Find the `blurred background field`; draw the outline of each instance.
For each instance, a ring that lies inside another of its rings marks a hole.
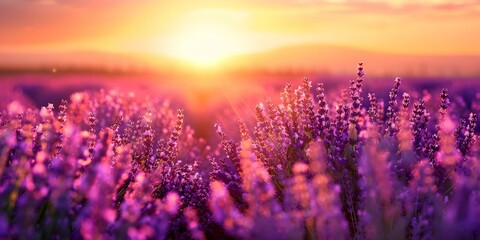
[[[0,75],[2,86],[3,97],[0,106],[4,107],[13,100],[19,97],[32,106],[41,107],[51,103],[58,105],[62,99],[70,99],[70,95],[76,92],[105,90],[106,91],[116,90],[120,92],[131,92],[137,94],[145,94],[171,100],[174,106],[185,109],[187,122],[195,128],[197,136],[201,137],[210,138],[213,133],[213,123],[218,122],[227,123],[242,119],[249,121],[255,120],[254,106],[258,103],[270,99],[277,99],[282,88],[288,83],[295,85],[301,84],[302,78],[307,77],[315,83],[321,82],[325,84],[328,93],[332,93],[331,97],[333,101],[342,90],[348,88],[348,81],[353,79],[354,74],[335,75],[331,74],[299,73],[254,73],[244,74],[222,73],[177,74],[125,73],[106,73],[62,72],[61,68],[53,72],[12,73]],[[466,111],[471,109],[472,102],[480,99],[478,94],[479,78],[475,77],[447,77],[443,76],[429,77],[404,77],[403,86],[406,91],[414,91],[413,97],[417,99],[426,96],[437,95],[442,88],[447,87],[457,101],[464,101]],[[364,87],[366,93],[374,93],[380,98],[386,99],[393,80],[398,75],[371,76],[367,75]],[[367,72],[376,66],[365,64]]]

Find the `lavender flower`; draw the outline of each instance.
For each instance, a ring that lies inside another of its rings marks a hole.
[[[401,78],[396,77],[398,78],[395,79],[395,83],[389,94],[389,98],[387,110],[386,115],[387,120],[386,121],[387,128],[386,131],[392,136],[398,132],[398,120],[396,108],[397,102],[396,98],[398,94],[398,92],[401,82]]]
[[[478,140],[476,102],[469,105],[457,96],[450,105],[449,95],[457,94],[441,89],[438,107],[428,91],[403,93],[401,106],[397,103],[400,81],[398,77],[386,100],[380,93],[368,93],[369,108],[365,109],[362,97],[365,70],[360,62],[357,68],[357,77],[340,95],[304,77],[299,87],[287,83],[281,94],[280,105],[270,98],[253,108],[256,119],[239,121],[238,129],[216,125],[210,130],[217,133],[217,138],[198,139],[188,123],[192,119],[181,110],[175,111],[176,102],[140,94],[111,90],[87,91],[72,94],[69,102],[62,100],[56,113],[52,103],[38,109],[19,99],[8,101],[0,111],[0,197],[0,238],[14,239],[247,239],[396,239],[479,238],[480,190],[480,146]],[[411,96],[416,98],[423,95],[410,109]],[[332,95],[342,96],[330,103],[326,100]],[[313,84],[317,86],[315,96],[310,92]]]

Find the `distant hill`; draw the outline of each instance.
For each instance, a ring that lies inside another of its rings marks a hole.
[[[48,69],[56,69],[66,71],[92,71],[119,72],[131,72],[151,70],[153,66],[147,57],[134,54],[126,54],[108,53],[88,51],[79,51],[77,52],[53,53],[46,54],[44,53],[23,53],[19,54],[9,53],[0,53],[0,68],[4,70],[13,69],[27,70]]]
[[[361,50],[353,48],[315,44],[282,47],[258,53],[235,56],[225,59],[219,69],[228,71],[241,72],[296,73],[300,72],[305,73],[351,74],[355,69],[357,62],[362,61],[368,70],[366,74],[375,75],[391,75],[432,77],[436,76],[453,77],[465,77],[480,76],[480,56],[431,56],[392,54]],[[77,52],[42,54],[0,54],[0,69],[25,69],[29,70],[59,68],[69,71],[88,71],[92,70],[110,72],[184,72],[186,67],[176,60],[163,56],[143,54],[126,54],[106,53],[87,51],[79,51]]]
[[[350,73],[355,70],[356,63],[360,61],[364,62],[368,70],[368,74],[377,75],[428,76],[480,76],[480,56],[431,56],[390,54],[367,51],[344,47],[319,45],[320,44],[311,44],[309,45],[289,46],[275,49],[260,53],[233,57],[228,60],[227,67],[234,69],[266,69],[273,72],[291,71],[292,72],[310,72],[338,74]]]

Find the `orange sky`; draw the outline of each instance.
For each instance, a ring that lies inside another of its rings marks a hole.
[[[126,53],[156,54],[196,61],[201,56],[210,55],[210,59],[199,59],[205,61],[232,55],[258,52],[293,44],[315,43],[349,47],[384,53],[431,55],[480,55],[480,1],[472,0],[392,0],[388,1],[372,0],[326,0],[322,1],[306,0],[266,0],[222,1],[206,0],[200,1],[108,0],[0,0],[0,53],[41,53],[83,51]]]

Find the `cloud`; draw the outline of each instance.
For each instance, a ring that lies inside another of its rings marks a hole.
[[[276,8],[295,7],[293,8],[307,9],[311,7],[321,7],[328,11],[357,11],[361,10],[371,12],[394,11],[421,11],[425,10],[442,11],[451,11],[471,9],[479,10],[480,6],[480,0],[287,0],[283,1],[273,0],[266,0],[264,1],[255,1],[255,3],[269,7]]]
[[[361,41],[368,43],[381,38],[386,43],[411,41],[412,45],[429,38],[438,43],[435,48],[441,49],[445,48],[441,43],[450,46],[455,51],[457,45],[478,48],[476,44],[480,28],[477,24],[480,20],[480,1],[470,0],[391,0],[387,1],[373,0],[224,0],[179,0],[175,1],[155,0],[0,0],[0,47],[8,48],[30,46],[38,48],[46,46],[53,48],[67,47],[88,48],[92,46],[133,45],[146,39],[161,39],[170,32],[170,28],[177,29],[184,18],[187,23],[207,19],[218,21],[235,29],[251,33],[263,45],[285,41],[322,41],[343,44],[356,44]],[[424,44],[426,49],[433,44]],[[439,32],[431,33],[436,28]]]

